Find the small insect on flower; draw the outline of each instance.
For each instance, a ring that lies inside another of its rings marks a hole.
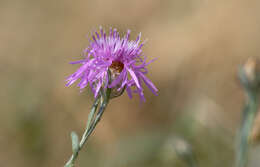
[[[81,91],[89,84],[96,98],[101,88],[112,88],[113,96],[116,96],[126,89],[127,92],[130,98],[132,98],[132,93],[138,93],[142,101],[145,101],[142,84],[143,81],[153,94],[157,95],[158,90],[155,86],[146,76],[148,72],[147,67],[153,60],[146,62],[146,57],[143,55],[142,50],[144,43],[140,43],[141,39],[141,33],[137,36],[136,40],[130,40],[130,30],[128,30],[125,36],[121,38],[118,31],[115,29],[110,28],[109,35],[100,26],[100,32],[95,32],[95,34],[92,34],[92,38],[88,47],[84,51],[84,59],[79,61],[73,62],[70,64],[81,64],[81,67],[73,74],[67,78],[67,86],[69,86],[79,79],[80,81],[78,85]]]

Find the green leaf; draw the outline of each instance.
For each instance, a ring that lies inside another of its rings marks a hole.
[[[72,150],[74,154],[78,151],[79,147],[79,141],[78,136],[75,132],[71,132],[72,147]]]

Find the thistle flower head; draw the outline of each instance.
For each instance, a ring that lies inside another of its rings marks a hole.
[[[95,32],[95,34],[92,34],[92,38],[88,47],[84,51],[84,59],[79,61],[73,62],[70,64],[81,64],[81,67],[73,74],[67,78],[67,86],[72,85],[75,81],[80,80],[78,84],[81,91],[89,84],[96,98],[98,93],[101,88],[111,88],[117,92],[119,92],[126,89],[129,97],[132,98],[132,93],[138,93],[141,99],[141,100],[145,101],[143,90],[142,83],[146,84],[149,89],[156,95],[158,90],[155,86],[146,76],[148,72],[146,66],[150,64],[153,60],[149,62],[146,62],[146,58],[142,52],[142,47],[145,43],[140,43],[141,39],[141,33],[137,36],[136,40],[129,40],[130,30],[128,30],[125,36],[121,38],[118,31],[115,29],[110,28],[108,35],[100,26],[100,32]]]

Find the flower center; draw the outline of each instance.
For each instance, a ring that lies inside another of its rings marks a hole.
[[[112,63],[109,67],[110,70],[117,73],[121,73],[122,69],[123,71],[124,65],[122,62],[118,61],[112,61]]]

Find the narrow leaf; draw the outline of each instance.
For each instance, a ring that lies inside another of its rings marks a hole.
[[[71,133],[72,147],[73,154],[76,153],[79,148],[79,141],[78,136],[74,131],[72,132]]]

